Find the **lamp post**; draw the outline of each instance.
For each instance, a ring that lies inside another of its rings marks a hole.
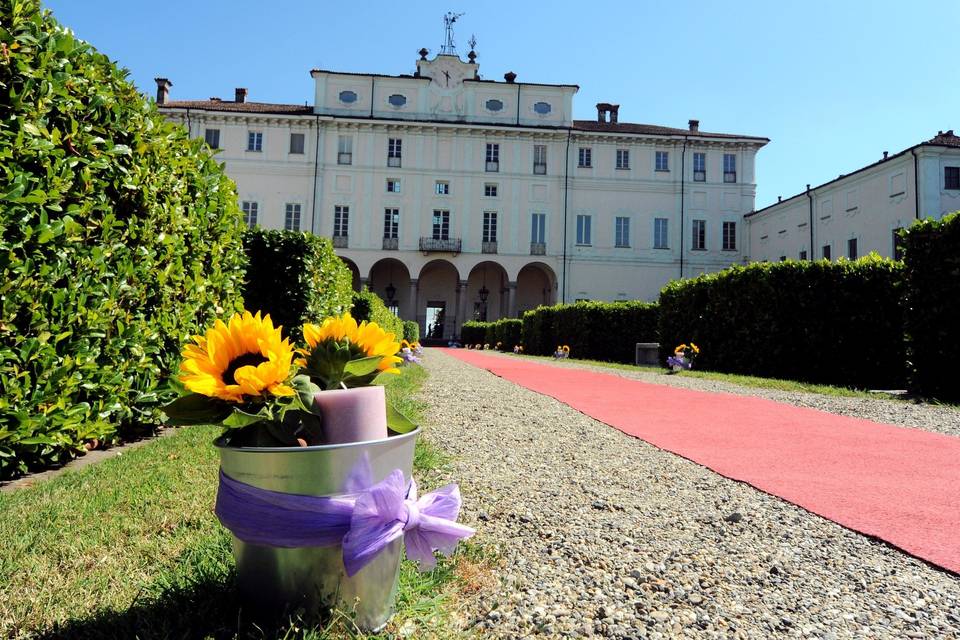
[[[478,292],[478,294],[481,304],[480,316],[480,320],[485,322],[487,319],[487,302],[490,291],[484,284]]]

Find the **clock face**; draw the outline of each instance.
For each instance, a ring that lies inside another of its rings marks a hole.
[[[468,72],[463,64],[459,64],[454,60],[448,61],[441,58],[434,63],[432,79],[433,84],[443,89],[450,89],[458,87],[464,80]]]

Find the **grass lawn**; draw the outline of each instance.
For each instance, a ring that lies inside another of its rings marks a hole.
[[[875,393],[844,387],[816,384],[790,380],[696,370],[669,373],[662,367],[651,365],[642,366],[593,360],[571,358],[569,361],[614,369],[630,371],[639,371],[666,376],[672,375],[722,381],[743,386],[794,392],[803,392],[845,397],[860,397],[898,399],[902,398],[888,394]],[[524,355],[520,357],[542,360],[554,360],[549,356]]]
[[[238,620],[238,606],[233,586],[233,560],[229,536],[213,515],[218,459],[212,440],[220,433],[219,427],[191,427],[97,464],[0,496],[0,637],[93,638],[189,638],[218,637],[350,638],[365,637],[352,631],[348,615],[336,615],[323,627],[305,627],[295,621],[278,632],[265,633]],[[381,637],[390,637],[401,627],[416,637],[453,637],[450,614],[459,594],[483,580],[485,562],[477,545],[465,544],[451,561],[441,561],[432,573],[419,574],[410,562],[403,562],[396,617]],[[421,367],[408,367],[388,384],[387,394],[415,421],[420,419],[424,405],[415,395],[427,373]],[[449,458],[420,438],[415,463],[418,480],[427,488]]]

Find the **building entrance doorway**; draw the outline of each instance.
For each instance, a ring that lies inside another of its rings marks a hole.
[[[445,309],[446,305],[446,301],[427,301],[425,321],[425,333],[427,338],[433,340],[440,340],[444,338]]]

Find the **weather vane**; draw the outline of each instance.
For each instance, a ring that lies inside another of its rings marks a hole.
[[[470,45],[471,50],[475,50],[476,48],[477,41],[475,35],[476,34],[472,34],[470,40],[468,41],[469,47]]]
[[[445,29],[445,42],[441,50],[441,54],[456,55],[456,51],[453,30],[453,26],[456,21],[465,14],[461,13],[457,14],[452,12],[447,12],[444,17]]]

